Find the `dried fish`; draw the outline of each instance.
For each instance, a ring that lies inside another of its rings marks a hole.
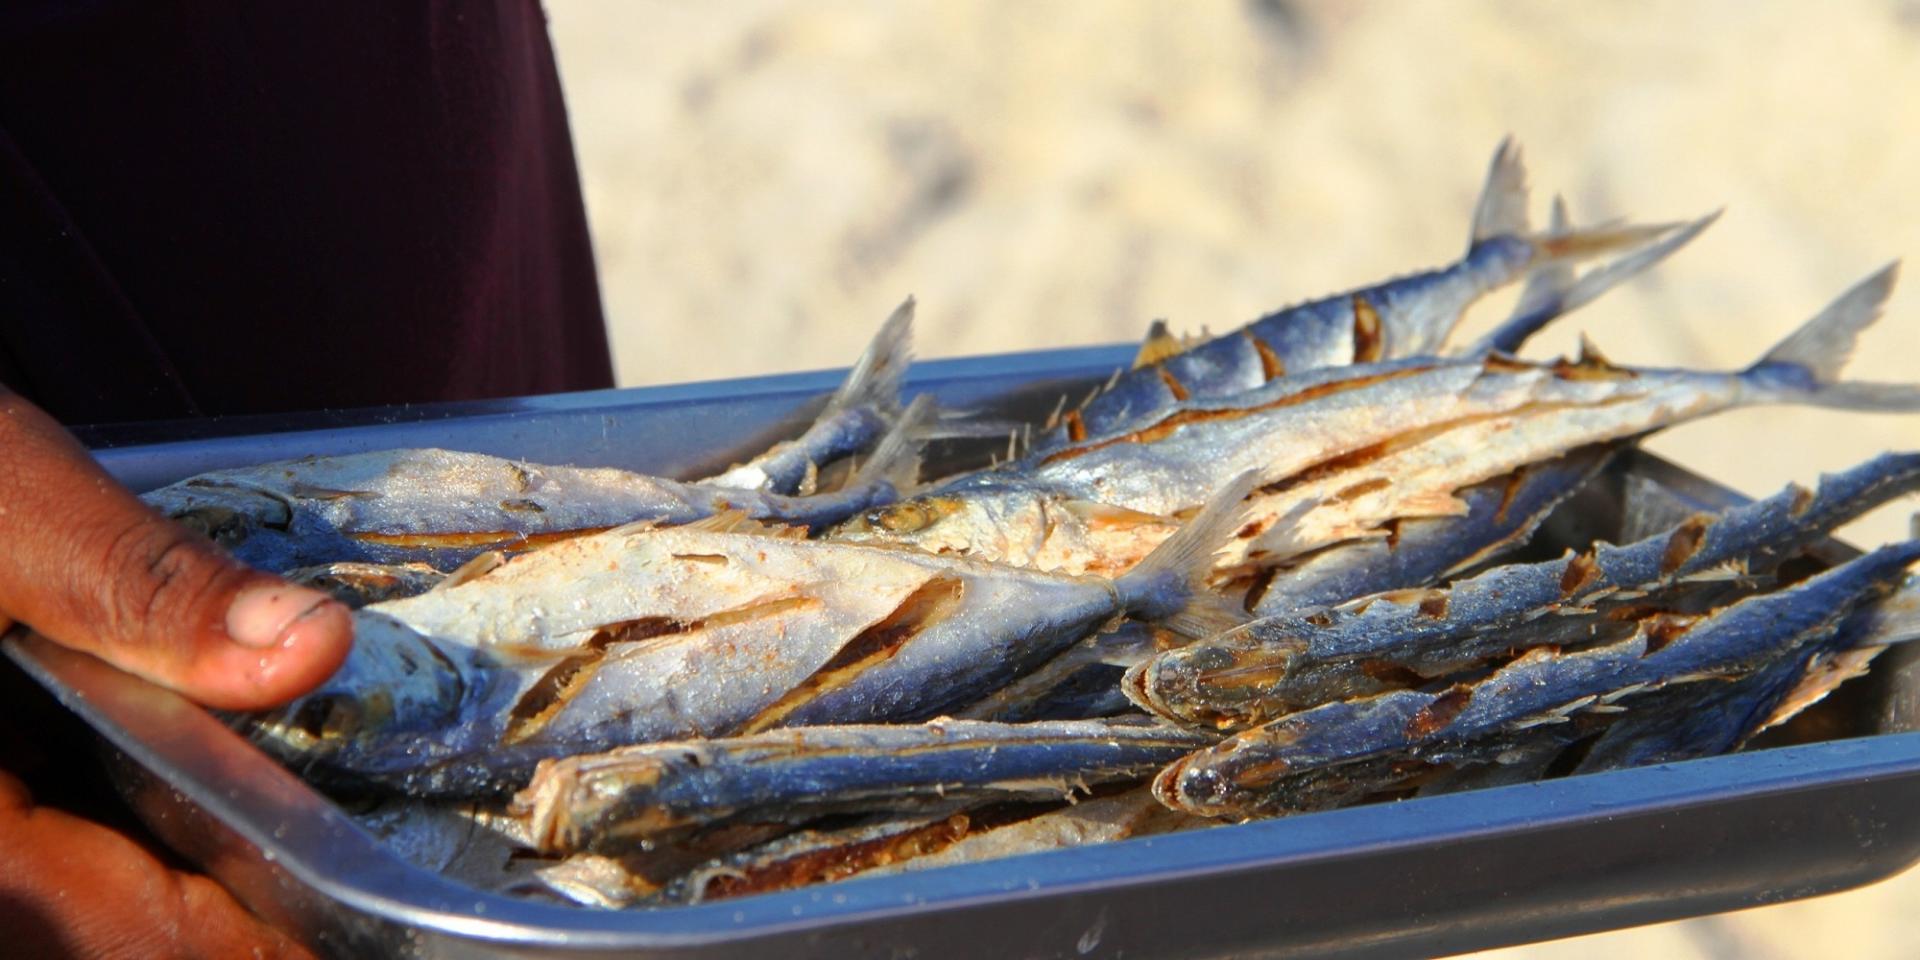
[[[1532,285],[1511,319],[1476,348],[1512,349],[1550,319],[1586,303],[1677,250],[1707,226],[1713,217],[1685,225],[1609,226],[1577,231],[1566,226],[1563,208],[1551,230],[1536,235],[1528,228],[1526,178],[1517,146],[1507,140],[1497,150],[1473,218],[1469,247],[1463,258],[1450,265],[1292,306],[1262,317],[1234,332],[1187,346],[1157,326],[1142,349],[1140,362],[1036,439],[1034,449],[1049,450],[1151,420],[1184,400],[1229,397],[1287,375],[1322,368],[1436,354],[1467,308],[1487,294],[1532,273],[1544,274],[1543,282]],[[1567,261],[1649,245],[1575,282]]]
[[[1894,278],[1890,267],[1858,285],[1744,371],[1726,373],[1620,368],[1590,350],[1578,361],[1535,364],[1495,355],[1481,360],[1417,359],[1293,376],[1228,401],[1186,404],[1146,429],[1091,440],[936,486],[913,498],[859,516],[832,531],[832,537],[906,544],[1054,570],[1123,572],[1172,528],[1172,519],[1217,488],[1222,477],[1256,469],[1264,479],[1246,524],[1222,554],[1229,573],[1274,564],[1344,540],[1385,534],[1390,521],[1460,514],[1458,490],[1589,444],[1616,441],[1741,405],[1784,403],[1885,411],[1920,409],[1920,387],[1835,380],[1859,332],[1876,319]]]
[[[1142,779],[1178,757],[1214,741],[1205,734],[1145,721],[1064,721],[1020,725],[940,719],[926,724],[796,728],[730,739],[649,744],[542,763],[531,784],[515,798],[514,808],[528,817],[532,839],[541,850],[609,852],[656,843],[722,822],[797,822],[842,811],[904,811],[955,800],[1064,799],[1098,784]]]
[[[1558,730],[1575,737],[1588,731],[1574,720],[1601,725],[1658,697],[1675,709],[1690,698],[1669,696],[1679,688],[1710,688],[1752,674],[1830,637],[1854,609],[1894,590],[1920,553],[1920,541],[1885,547],[1785,589],[1748,598],[1674,632],[1643,632],[1623,642],[1575,652],[1531,651],[1482,680],[1437,691],[1405,690],[1327,704],[1280,718],[1170,765],[1155,781],[1156,796],[1173,808],[1216,818],[1273,815],[1312,809],[1419,781],[1437,767],[1498,761],[1516,735],[1528,740]]]
[[[1584,447],[1544,463],[1529,464],[1513,472],[1460,490],[1455,494],[1465,509],[1460,516],[1426,517],[1389,521],[1383,533],[1337,543],[1261,572],[1248,598],[1253,614],[1262,617],[1303,614],[1365,595],[1425,586],[1467,570],[1526,543],[1546,516],[1608,464],[1623,445],[1616,443]]]
[[[532,465],[476,453],[430,449],[395,450],[297,460],[203,474],[142,496],[165,515],[194,522],[246,563],[275,572],[342,561],[396,564],[419,561],[447,570],[489,550],[523,550],[641,520],[681,524],[733,509],[782,524],[826,525],[896,498],[916,478],[919,461],[918,423],[929,413],[930,400],[916,400],[846,489],[806,498],[674,481],[614,469]]]
[[[1623,547],[1604,544],[1551,561],[1500,567],[1445,589],[1404,591],[1368,597],[1312,614],[1261,619],[1201,643],[1163,653],[1129,673],[1124,689],[1143,707],[1173,720],[1238,728],[1331,700],[1423,683],[1480,661],[1534,647],[1606,640],[1639,626],[1636,605],[1665,614],[1684,613],[1675,604],[1645,595],[1683,579],[1715,575],[1732,563],[1748,573],[1761,572],[1840,525],[1893,498],[1920,489],[1920,454],[1886,454],[1822,480],[1815,491],[1793,485],[1773,497],[1717,514],[1699,513],[1672,529]]]
[[[1163,621],[1201,636],[1238,616],[1196,589],[1252,480],[1243,476],[1137,570],[1116,581],[1058,575],[912,551],[796,539],[779,533],[693,527],[626,529],[568,541],[518,558],[460,585],[356,611],[357,641],[341,669],[320,688],[283,709],[242,719],[255,741],[316,777],[387,786],[422,796],[501,790],[545,758],[673,738],[721,736],[803,724],[918,721],[977,700],[1120,615]]]

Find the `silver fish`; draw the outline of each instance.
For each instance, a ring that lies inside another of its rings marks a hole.
[[[1232,396],[1287,375],[1321,368],[1435,354],[1469,306],[1488,294],[1534,272],[1544,276],[1531,286],[1510,320],[1472,349],[1513,349],[1552,318],[1583,304],[1676,251],[1708,225],[1712,217],[1686,225],[1618,226],[1573,231],[1565,222],[1564,206],[1557,204],[1554,227],[1537,235],[1528,227],[1526,177],[1518,149],[1509,139],[1498,147],[1473,217],[1467,254],[1448,266],[1291,306],[1257,319],[1234,332],[1188,346],[1156,326],[1133,369],[1118,375],[1106,388],[1064,415],[1035,441],[1035,450],[1052,449],[1149,420],[1182,401]],[[1573,260],[1647,244],[1666,235],[1663,240],[1575,281],[1567,264]]]
[[[1024,724],[939,720],[919,725],[796,728],[731,739],[650,744],[543,763],[512,808],[527,816],[533,841],[540,849],[562,853],[588,849],[605,852],[656,843],[724,821],[796,822],[843,811],[908,810],[960,800],[1064,799],[1098,784],[1142,779],[1184,754],[1214,741],[1207,735],[1152,722],[1066,721]]]
[[[1284,814],[1356,799],[1419,779],[1434,768],[1496,761],[1518,737],[1526,740],[1563,731],[1578,736],[1577,718],[1600,723],[1653,702],[1683,710],[1691,700],[1674,692],[1748,676],[1831,636],[1854,609],[1891,592],[1920,554],[1920,541],[1882,548],[1783,590],[1744,599],[1675,633],[1641,633],[1625,641],[1576,652],[1531,651],[1479,681],[1439,691],[1399,691],[1328,704],[1280,718],[1174,763],[1155,780],[1155,794],[1170,807],[1203,816],[1236,817]]]
[[[1316,613],[1260,619],[1207,641],[1162,653],[1129,673],[1123,689],[1147,710],[1184,722],[1239,728],[1324,702],[1417,683],[1529,647],[1571,645],[1607,636],[1601,627],[1633,628],[1632,622],[1614,622],[1613,610],[1592,608],[1608,599],[1670,608],[1648,594],[1691,577],[1714,575],[1731,563],[1752,574],[1763,571],[1839,526],[1898,496],[1920,490],[1920,454],[1886,454],[1822,480],[1814,491],[1794,485],[1770,498],[1718,514],[1700,513],[1664,532],[1622,547],[1603,544],[1547,562],[1503,566],[1445,588],[1380,594]]]
[[[920,441],[914,436],[932,401],[918,398],[846,489],[807,498],[676,481],[614,469],[534,465],[476,453],[431,449],[394,450],[281,462],[203,474],[143,495],[144,500],[166,515],[198,525],[245,563],[274,572],[340,561],[394,564],[418,562],[449,569],[487,550],[521,550],[638,521],[685,523],[732,509],[782,524],[825,525],[894,499],[917,475]]]
[[[1466,509],[1456,491],[1585,445],[1619,441],[1735,406],[1788,403],[1862,410],[1920,410],[1920,387],[1836,381],[1858,333],[1876,319],[1894,278],[1890,267],[1858,285],[1747,369],[1727,373],[1619,368],[1590,350],[1578,361],[1527,363],[1496,355],[1481,359],[1421,358],[1292,376],[1231,400],[1185,404],[1149,427],[1087,441],[944,483],[900,503],[861,514],[830,532],[836,538],[910,544],[924,549],[989,557],[1036,568],[1111,575],[1127,569],[1226,477],[1254,469],[1264,478],[1246,525],[1222,553],[1227,574],[1245,574],[1345,540],[1385,535],[1389,521],[1458,515]]]
[[[1754,736],[1793,717],[1820,700],[1846,680],[1863,675],[1874,657],[1889,646],[1920,638],[1920,585],[1909,582],[1889,596],[1859,608],[1828,638],[1723,688],[1700,690],[1685,709],[1665,716],[1625,716],[1611,725],[1583,757],[1575,772],[1590,772],[1708,756],[1736,749]]]
[[[627,529],[567,541],[520,557],[463,584],[356,611],[356,643],[341,669],[318,689],[284,708],[242,721],[262,746],[316,776],[434,796],[498,790],[544,758],[666,739],[750,733],[790,725],[921,720],[973,701],[1050,658],[1111,619],[1125,615],[1164,621],[1201,636],[1238,616],[1194,587],[1209,571],[1212,549],[1231,528],[1251,477],[1242,477],[1137,570],[1117,580],[1065,576],[913,551],[796,539],[785,533],[694,527]]]

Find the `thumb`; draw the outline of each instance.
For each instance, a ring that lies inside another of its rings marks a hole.
[[[351,619],[345,607],[318,592],[245,567],[196,534],[158,515],[110,478],[60,426],[20,396],[0,391],[0,545],[0,626],[9,619],[25,623],[59,644],[90,653],[218,709],[251,709],[282,703],[316,686],[339,666],[351,641]]]

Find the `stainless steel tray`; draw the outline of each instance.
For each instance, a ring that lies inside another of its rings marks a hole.
[[[402,861],[327,800],[179,696],[31,636],[10,637],[5,650],[101,734],[130,803],[161,838],[217,877],[253,908],[331,955],[504,956],[1000,956],[1429,955],[1552,938],[1812,896],[1886,878],[1920,858],[1920,651],[1896,649],[1769,748],[1726,757],[1322,813],[658,911],[608,913],[482,894]],[[801,424],[838,375],[827,373],[484,403],[87,431],[101,461],[138,489],[214,467],[317,453],[425,445],[465,448],[543,461],[616,465],[678,475],[713,466]],[[916,367],[909,387],[988,414],[1046,413],[1062,390],[1083,391],[1131,356],[1118,347],[931,362]],[[1626,475],[1640,474],[1692,505],[1724,505],[1735,495],[1648,455],[1627,456],[1550,522],[1545,539],[1612,533]]]

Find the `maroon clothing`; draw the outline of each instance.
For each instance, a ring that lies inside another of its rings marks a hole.
[[[295,4],[16,0],[0,5],[0,379],[68,424],[478,398],[611,386],[612,372],[576,169],[542,10],[531,0]]]

